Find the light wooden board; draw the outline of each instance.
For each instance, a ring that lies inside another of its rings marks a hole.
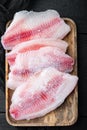
[[[78,115],[78,89],[77,85],[73,92],[69,95],[63,104],[55,110],[47,114],[46,116],[39,118],[27,121],[28,120],[23,120],[17,121],[12,118],[9,113],[9,108],[11,103],[11,99],[13,91],[7,88],[7,84],[6,87],[6,117],[7,121],[10,125],[17,126],[65,126],[74,124],[76,122]],[[71,29],[71,32],[63,39],[69,43],[69,47],[68,48],[67,53],[74,58],[75,62],[74,68],[72,72],[70,73],[73,75],[77,75],[77,35],[76,26],[74,22],[73,20],[72,22],[72,20],[68,18],[64,18],[65,22],[70,25]],[[8,64],[6,60],[6,82],[8,78],[8,75],[9,69]]]

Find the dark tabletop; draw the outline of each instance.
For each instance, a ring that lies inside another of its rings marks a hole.
[[[67,127],[55,127],[56,130],[72,130],[74,129],[85,130],[85,129],[87,125],[87,100],[86,102],[87,96],[87,74],[87,58],[86,60],[87,54],[87,4],[86,0],[18,0],[18,3],[17,0],[10,0],[12,1],[6,0],[2,0],[4,1],[0,2],[0,36],[2,35],[5,29],[5,25],[8,20],[11,19],[12,19],[14,13],[17,11],[25,9],[30,10],[38,11],[42,11],[48,9],[54,9],[58,11],[62,17],[68,17],[72,19],[76,22],[77,28],[77,38],[78,48],[77,46],[78,52],[78,72],[79,80],[78,84],[79,88],[79,113],[78,120],[73,126]],[[4,89],[5,83],[4,79],[5,73],[4,68],[5,70],[4,63],[4,51],[1,45],[0,46],[0,130],[25,130],[36,129],[41,130],[54,129],[54,127],[32,127],[13,127],[7,124],[5,117],[5,100]]]

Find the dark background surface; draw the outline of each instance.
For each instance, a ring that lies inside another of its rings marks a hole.
[[[79,80],[78,84],[79,88],[79,115],[78,120],[75,124],[75,125],[68,127],[55,127],[56,130],[72,130],[77,129],[82,130],[86,129],[87,123],[87,85],[86,87],[87,83],[87,1],[85,0],[45,0],[8,0],[4,0],[1,2],[0,0],[0,36],[2,35],[5,30],[5,26],[7,21],[11,19],[16,11],[22,10],[24,9],[38,11],[43,11],[47,9],[54,9],[58,11],[62,17],[68,17],[72,19],[76,22],[78,35],[77,39],[78,45],[78,72]],[[31,130],[29,129],[45,130],[54,129],[54,127],[33,127],[13,127],[7,124],[5,117],[5,98],[4,93],[5,83],[4,78],[5,74],[4,65],[4,51],[0,43],[0,130]]]

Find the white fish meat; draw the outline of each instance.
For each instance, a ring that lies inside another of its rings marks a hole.
[[[29,69],[30,72],[34,72],[38,70],[38,69],[42,69],[44,67],[52,66],[56,68],[60,71],[65,72],[71,72],[73,68],[74,63],[74,59],[67,54],[66,54],[58,48],[56,47],[46,46],[48,47],[43,47],[38,50],[31,51],[27,52],[19,53],[16,58],[15,63],[12,67],[13,69],[15,68],[22,69],[24,68]]]
[[[77,76],[75,76],[65,73],[60,72],[54,68],[49,68],[51,67],[44,69],[40,72],[34,75],[25,83],[16,89],[12,97],[12,103],[9,110],[10,114],[15,120],[19,120],[26,119],[28,120],[44,116],[45,115],[55,109],[62,104],[68,95],[72,92],[76,85],[78,80]]]
[[[8,80],[7,85],[9,88],[14,89],[19,86],[19,82],[20,84],[27,81],[31,74],[36,73],[34,72],[40,71],[44,68],[51,67],[53,67],[60,71],[65,72],[71,72],[73,68],[74,61],[73,58],[66,54],[62,51],[56,47],[43,47],[38,50],[34,51],[19,53],[16,58],[15,63],[16,64],[11,67],[10,66],[11,70],[11,71],[9,75],[9,79]]]
[[[9,50],[11,50],[14,46],[18,44],[32,39],[43,38],[53,38],[58,39],[56,38],[62,39],[69,33],[70,29],[69,25],[66,24],[62,18],[61,19],[57,11],[53,10],[48,10],[41,12],[28,11],[24,10],[24,11],[17,12],[14,16],[14,17],[10,25],[7,29],[3,36],[2,35],[1,41],[4,48],[4,49]]]
[[[49,39],[42,39],[32,40],[25,42],[22,43],[15,46],[12,50],[11,52],[10,50],[10,52],[6,54],[7,62],[8,60],[9,65],[14,65],[16,57],[17,54],[20,53],[27,52],[28,51],[37,50],[41,48],[41,47],[50,46],[54,46],[59,48],[63,51],[66,52],[68,45],[68,43],[64,41],[59,39],[55,40],[51,38]]]

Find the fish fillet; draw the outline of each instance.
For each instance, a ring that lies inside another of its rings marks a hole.
[[[14,46],[18,44],[32,39],[43,38],[53,38],[58,39],[56,38],[62,39],[69,33],[70,29],[69,25],[66,24],[62,18],[61,19],[57,11],[53,10],[47,10],[42,12],[38,12],[30,11],[29,12],[25,10],[26,11],[22,11],[18,12],[15,14],[11,24],[10,25],[7,29],[5,33],[4,34],[1,39],[3,47],[5,48],[3,49],[11,50]]]
[[[43,116],[55,109],[62,104],[67,96],[72,92],[76,85],[78,78],[69,74],[60,72],[54,68],[49,68],[51,67],[44,69],[41,72],[34,75],[25,83],[16,89],[12,97],[12,103],[9,110],[10,114],[15,120],[19,120],[26,119],[28,120]]]
[[[15,46],[12,50],[11,52],[10,50],[10,52],[6,54],[7,62],[8,60],[9,65],[13,65],[15,63],[16,55],[20,52],[21,53],[34,50],[37,50],[42,47],[47,46],[55,46],[59,48],[63,51],[66,52],[67,46],[68,48],[68,43],[64,41],[59,39],[55,40],[51,38],[49,39],[41,39],[33,40],[25,42],[22,43]]]
[[[19,86],[19,82],[20,84],[22,83],[27,81],[27,80],[30,76],[32,74],[43,69],[44,68],[46,68],[50,66],[55,68],[59,70],[59,71],[66,72],[71,72],[73,68],[74,61],[73,58],[66,54],[62,51],[60,50],[56,47],[42,47],[44,48],[40,48],[39,50],[22,53],[19,53],[16,58],[15,63],[16,64],[9,68],[11,68],[11,73],[10,71],[9,78],[7,84],[8,87],[12,89],[14,89]]]

